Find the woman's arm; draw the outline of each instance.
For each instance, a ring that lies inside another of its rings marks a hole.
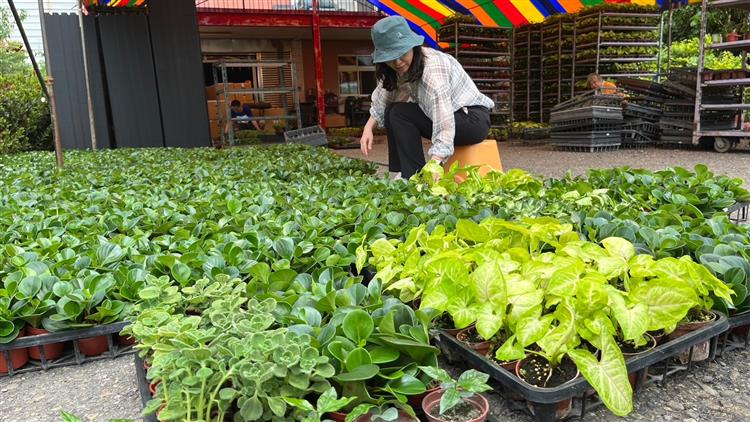
[[[432,113],[429,116],[433,123],[432,146],[428,152],[431,158],[439,161],[452,155],[454,150],[455,124],[455,119],[450,96],[450,85],[449,68],[442,66],[434,66],[428,69],[426,66],[423,78],[423,84],[425,91],[425,100],[429,101],[431,107],[422,107],[431,109]]]

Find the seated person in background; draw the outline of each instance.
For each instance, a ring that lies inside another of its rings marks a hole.
[[[247,104],[243,104],[238,100],[233,100],[231,103],[231,118],[245,117],[252,118],[253,116],[250,106]],[[262,125],[257,121],[252,120],[244,121],[238,121],[232,120],[233,126],[235,131],[242,130],[262,130]]]
[[[618,95],[617,87],[614,83],[606,81],[597,73],[592,73],[587,76],[587,80],[589,89],[594,90],[600,90],[600,93],[604,95]]]

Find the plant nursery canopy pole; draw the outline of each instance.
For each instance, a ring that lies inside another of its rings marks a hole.
[[[89,121],[91,141],[91,146],[92,150],[96,150],[97,148],[94,111],[90,85],[89,70],[88,65],[86,44],[85,37],[83,15],[83,10],[84,6],[78,3],[77,8],[79,24],[83,62],[84,74],[84,82],[86,87],[87,103],[89,117]]]
[[[56,103],[54,91],[54,79],[48,62],[47,65],[47,76],[45,83],[47,88],[46,91],[48,93],[50,113],[53,130],[53,137],[56,159],[58,167],[62,168],[64,164],[63,152],[60,137],[59,125],[57,119]],[[45,57],[49,59],[49,53],[44,14],[44,9],[43,0],[38,0],[38,7],[40,19],[40,23]]]
[[[320,19],[317,0],[312,0],[312,21],[313,41],[314,53],[317,100],[318,117],[318,121],[321,127],[325,130],[326,128],[326,114],[324,98],[324,93],[322,55],[320,28]]]

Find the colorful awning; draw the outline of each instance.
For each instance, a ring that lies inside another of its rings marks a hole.
[[[531,23],[541,22],[546,18],[554,14],[575,13],[584,8],[604,3],[612,3],[633,4],[651,6],[658,6],[662,8],[690,3],[697,3],[701,0],[514,0],[380,0],[368,0],[386,13],[392,15],[400,15],[409,21],[413,29],[423,35],[431,45],[436,46],[437,30],[447,17],[455,13],[469,14],[473,16],[479,24],[490,27],[516,27]]]
[[[98,8],[107,7],[113,8],[134,7],[140,7],[145,6],[146,0],[81,0],[81,4],[88,8],[91,7],[100,7]]]

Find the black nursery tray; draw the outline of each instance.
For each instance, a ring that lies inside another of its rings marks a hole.
[[[11,361],[10,354],[11,350],[40,346],[58,343],[71,342],[59,358],[52,360],[46,358],[44,348],[40,348],[41,361],[30,360],[27,364],[20,368],[15,370],[9,364],[7,374],[0,373],[0,377],[51,369],[64,366],[79,365],[90,361],[113,358],[132,352],[132,346],[122,346],[113,338],[113,334],[119,333],[130,322],[120,322],[111,324],[100,325],[89,328],[63,331],[33,336],[20,337],[8,344],[0,344],[0,351],[7,363]],[[84,356],[80,350],[79,341],[87,338],[107,335],[108,349],[101,355],[89,357]]]
[[[142,359],[136,352],[134,355],[134,361],[136,374],[136,378],[142,403],[145,409],[147,403],[153,398],[149,390],[149,382],[146,376],[146,370]],[[143,417],[145,422],[157,422],[157,418],[155,414],[150,414]]]
[[[504,398],[509,399],[513,396],[520,397],[534,404],[536,422],[551,422],[555,420],[556,403],[565,400],[584,396],[591,388],[585,379],[581,377],[554,388],[541,388],[529,385],[523,382],[513,374],[470,348],[443,330],[437,330],[439,334],[439,340],[441,348],[446,354],[449,361],[454,362],[463,362],[489,375],[495,381],[501,385],[500,393]],[[711,340],[714,352],[718,337],[728,329],[729,325],[727,317],[717,313],[720,317],[713,322],[674,340],[666,342],[649,351],[627,360],[626,364],[629,373],[639,372],[658,363],[666,361],[688,349],[692,351],[693,346]],[[583,407],[579,416],[583,417],[585,413],[585,407]]]

